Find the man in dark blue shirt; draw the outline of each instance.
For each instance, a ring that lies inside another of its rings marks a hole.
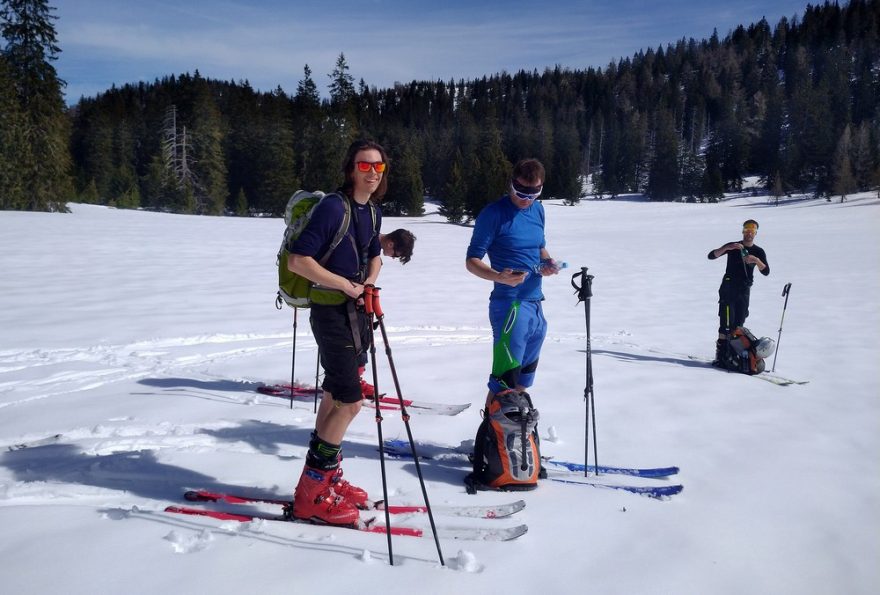
[[[533,384],[542,344],[546,334],[546,322],[542,309],[542,277],[559,273],[559,268],[547,251],[544,233],[545,218],[543,205],[536,200],[541,193],[545,176],[544,166],[536,159],[525,159],[515,165],[512,175],[510,193],[485,207],[478,215],[466,257],[466,269],[477,277],[494,282],[489,302],[489,317],[493,332],[493,368],[489,378],[487,404],[493,395],[509,390],[522,391]],[[489,258],[489,265],[483,259],[487,253]]]
[[[708,259],[713,260],[727,254],[725,275],[719,288],[719,325],[715,359],[715,363],[720,362],[725,339],[738,327],[743,326],[749,312],[750,289],[754,279],[753,274],[756,266],[763,276],[769,276],[770,270],[765,251],[753,243],[759,226],[755,220],[749,219],[743,223],[742,242],[730,242],[709,252]]]
[[[365,291],[363,286],[376,283],[381,266],[379,234],[382,213],[373,204],[381,199],[387,188],[386,170],[387,157],[381,146],[370,141],[356,141],[349,149],[344,166],[345,182],[333,201],[330,195],[320,202],[303,232],[289,247],[288,269],[323,287],[338,292],[342,295],[339,305],[311,305],[310,323],[320,352],[321,363],[325,371],[322,398],[303,471],[294,493],[293,514],[296,518],[337,525],[356,525],[359,519],[358,507],[367,503],[367,492],[342,478],[341,445],[348,427],[360,410],[362,402],[359,368],[359,361],[369,346],[369,321],[362,308],[355,307]],[[319,262],[325,255],[343,221],[347,203],[351,210],[351,220],[345,237],[323,264]]]

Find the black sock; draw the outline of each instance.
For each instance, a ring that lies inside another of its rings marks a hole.
[[[318,437],[317,433],[313,433],[313,437],[309,444],[309,450],[306,459],[306,464],[311,467],[322,470],[329,470],[337,468],[339,464],[339,454],[341,449],[341,445],[332,444]]]

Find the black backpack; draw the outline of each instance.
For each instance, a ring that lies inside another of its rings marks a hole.
[[[510,390],[493,396],[484,414],[484,418],[477,432],[472,460],[474,471],[465,478],[468,493],[474,493],[478,490],[530,490],[536,488],[541,468],[538,434],[536,428],[540,413],[533,406],[529,393]]]

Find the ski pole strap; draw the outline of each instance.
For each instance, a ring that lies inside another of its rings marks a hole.
[[[356,309],[356,303],[352,300],[346,300],[346,305],[347,315],[349,319],[352,334],[352,338],[356,353],[360,353],[363,346],[360,335],[360,326]]]
[[[588,267],[581,267],[581,272],[572,275],[571,284],[578,296],[578,302],[585,301],[591,297],[592,297],[591,286],[593,275],[587,275]],[[579,276],[582,282],[578,285],[575,281]]]
[[[786,283],[783,289],[782,294],[783,297],[786,297],[786,301],[787,301],[787,297],[791,287],[791,283],[789,282],[787,283]]]

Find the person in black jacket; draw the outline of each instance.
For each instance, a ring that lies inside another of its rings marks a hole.
[[[753,243],[759,227],[757,221],[750,219],[743,223],[742,242],[730,242],[709,252],[708,259],[713,260],[727,254],[726,271],[719,289],[719,317],[720,321],[716,346],[715,363],[720,360],[724,341],[734,329],[743,325],[748,315],[750,289],[753,283],[753,274],[756,266],[763,276],[769,275],[770,270],[765,251]]]

